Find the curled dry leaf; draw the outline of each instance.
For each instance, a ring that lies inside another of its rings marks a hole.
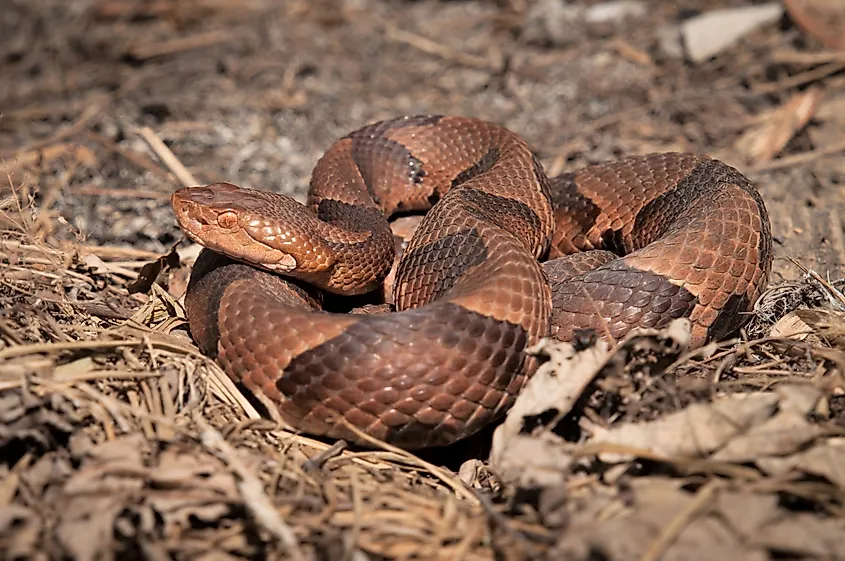
[[[615,444],[648,451],[653,454],[669,458],[695,458],[705,456],[720,448],[733,438],[771,416],[777,408],[778,396],[774,394],[760,393],[734,395],[722,398],[710,403],[695,403],[677,412],[646,423],[627,423],[607,430],[595,435],[590,442]],[[598,458],[609,463],[623,462],[633,459],[631,455],[615,453],[601,453]]]
[[[494,432],[490,459],[491,465],[504,481],[528,487],[561,484],[571,462],[571,445],[549,430],[531,430],[533,420],[542,415],[553,415],[553,425],[570,412],[589,384],[599,375],[621,374],[631,356],[647,355],[652,365],[660,362],[652,359],[661,355],[675,357],[688,347],[690,339],[690,325],[688,320],[678,319],[662,330],[638,330],[628,335],[612,354],[608,342],[600,340],[593,346],[579,352],[570,344],[544,340],[532,351],[548,357],[526,385],[502,424]]]
[[[793,311],[779,319],[769,330],[769,337],[791,339],[798,341],[802,341],[813,344],[821,344],[821,340],[814,331],[813,327],[804,320],[799,313]],[[804,352],[800,349],[795,349],[796,353]]]
[[[520,394],[505,420],[494,432],[490,461],[493,467],[503,480],[510,482],[518,482],[524,487],[545,486],[562,483],[564,474],[570,462],[566,444],[559,436],[546,432],[536,435],[523,434],[528,419],[553,410],[559,417],[569,412],[585,388],[605,365],[609,355],[609,345],[604,341],[600,341],[594,346],[579,352],[570,344],[545,339],[533,349],[536,354],[545,354],[549,360],[541,365]]]
[[[141,268],[136,279],[127,285],[127,289],[130,294],[137,293],[145,293],[149,292],[153,284],[157,282],[165,285],[171,270],[179,267],[180,263],[180,257],[174,245],[167,254],[145,264]]]
[[[756,464],[764,471],[772,475],[782,475],[794,471],[823,477],[839,488],[840,493],[845,492],[845,438],[829,438],[821,441],[805,451],[785,457],[774,457],[757,459]]]
[[[744,133],[736,142],[735,146],[738,151],[743,154],[748,163],[754,165],[765,163],[773,159],[787,144],[813,117],[824,95],[821,89],[812,89],[805,92],[796,94],[782,106],[771,112],[757,125]]]

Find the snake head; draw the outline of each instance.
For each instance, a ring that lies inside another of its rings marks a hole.
[[[315,220],[304,206],[283,195],[239,187],[228,183],[218,183],[205,186],[179,189],[172,194],[171,203],[179,225],[187,237],[209,249],[227,256],[274,272],[285,273],[319,273],[331,267],[335,261],[334,253],[325,241],[310,232],[308,223]]]

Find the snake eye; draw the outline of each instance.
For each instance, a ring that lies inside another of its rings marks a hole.
[[[217,218],[217,222],[220,227],[228,230],[233,229],[238,225],[238,218],[236,213],[232,211],[226,211],[219,214]]]

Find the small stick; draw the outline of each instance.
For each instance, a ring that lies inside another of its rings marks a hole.
[[[748,170],[748,173],[756,173],[781,169],[799,165],[803,165],[821,157],[834,154],[841,152],[845,152],[845,141],[815,150],[794,154],[764,163]]]
[[[129,49],[129,55],[137,60],[142,61],[157,57],[211,46],[228,41],[231,37],[229,33],[224,31],[217,30],[157,43],[145,43],[137,45]]]
[[[799,86],[825,78],[845,68],[845,62],[841,61],[835,61],[813,69],[808,71],[803,72],[782,80],[774,82],[767,82],[757,86],[753,86],[752,89],[756,94],[769,94]]]
[[[639,561],[657,561],[680,534],[689,522],[691,522],[704,508],[710,501],[717,490],[717,485],[711,481],[699,489],[694,498],[662,531],[647,550],[639,559]]]
[[[346,449],[347,445],[346,441],[343,440],[339,440],[330,447],[320,452],[313,457],[303,462],[302,467],[305,471],[314,471],[320,469],[328,460],[338,456]]]
[[[489,70],[495,68],[493,64],[485,58],[462,52],[456,51],[445,46],[441,43],[413,33],[399,29],[392,25],[388,24],[386,30],[387,37],[394,41],[406,44],[428,54],[434,55],[447,60],[452,60],[458,62],[467,66]]]
[[[181,162],[156,134],[148,127],[144,127],[137,131],[140,137],[147,143],[154,152],[176,177],[184,187],[188,187],[198,185],[198,181],[194,177]]]
[[[462,483],[458,478],[451,475],[445,470],[422,459],[407,451],[383,441],[366,433],[352,424],[344,418],[340,418],[341,422],[360,439],[374,446],[395,454],[402,458],[411,465],[416,465],[426,470],[451,488],[461,498],[472,502],[477,505],[480,504],[475,494]]]

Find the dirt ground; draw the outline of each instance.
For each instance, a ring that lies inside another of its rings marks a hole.
[[[845,299],[836,280],[845,276],[845,55],[825,48],[786,16],[747,34],[709,60],[691,63],[676,35],[679,23],[705,11],[760,2],[630,2],[628,15],[601,20],[588,10],[600,2],[545,0],[9,0],[0,9],[0,151],[5,171],[0,200],[0,559],[554,559],[601,560],[714,559],[845,559],[845,397]],[[304,197],[313,164],[333,140],[369,122],[400,114],[466,114],[501,123],[527,138],[551,175],[630,154],[677,150],[711,154],[738,168],[757,184],[770,213],[776,243],[771,287],[744,333],[694,354],[683,352],[683,333],[650,333],[589,355],[551,348],[549,365],[560,374],[587,367],[595,377],[569,414],[553,406],[533,410],[540,427],[532,433],[501,431],[491,453],[491,431],[447,450],[416,455],[383,446],[364,451],[308,438],[261,417],[213,363],[201,357],[188,336],[180,302],[192,256],[189,245],[162,259],[182,239],[169,206],[169,194],[184,183],[225,181]]]

